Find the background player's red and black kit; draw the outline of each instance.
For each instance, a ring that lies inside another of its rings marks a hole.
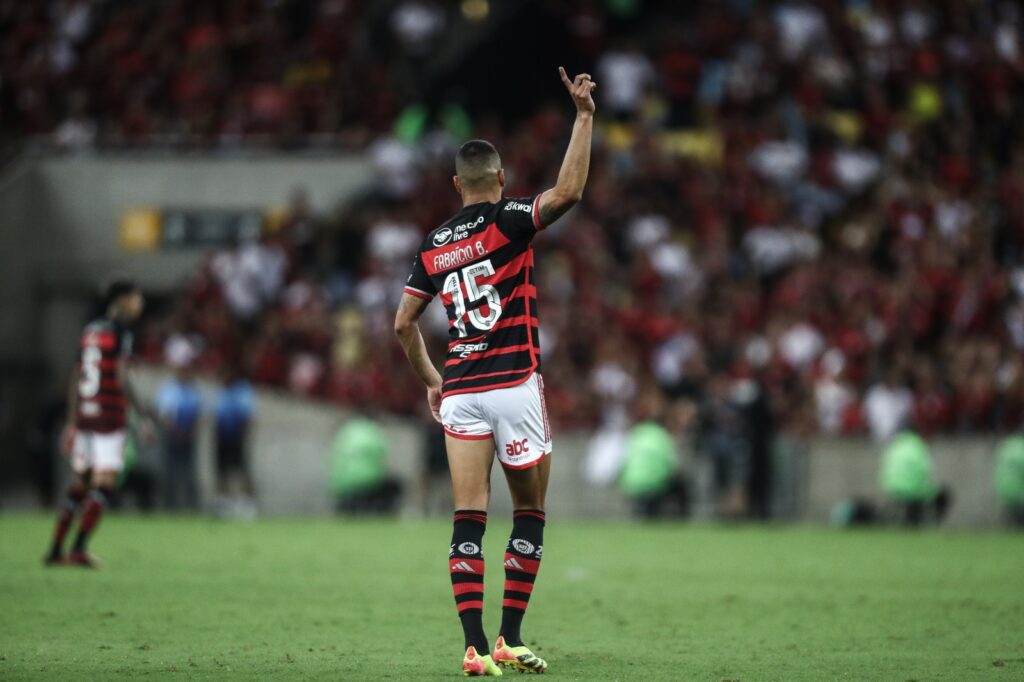
[[[537,309],[532,239],[542,227],[538,214],[539,195],[528,199],[504,199],[496,203],[485,202],[466,206],[450,220],[428,234],[420,247],[405,289],[406,293],[428,300],[439,293],[448,313],[450,336],[442,393],[446,396],[515,386],[527,381],[540,367]]]
[[[81,431],[97,433],[109,433],[124,430],[126,422],[127,400],[119,373],[119,362],[131,354],[132,334],[117,322],[106,318],[100,318],[87,325],[81,335],[79,360],[78,407],[75,426]]]

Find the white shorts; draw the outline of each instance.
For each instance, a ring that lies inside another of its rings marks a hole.
[[[493,439],[498,458],[503,466],[514,469],[524,469],[538,464],[552,450],[550,428],[548,423],[541,376],[535,372],[528,380],[516,386],[472,393],[457,394],[443,397],[440,409],[442,423],[447,434],[455,438],[471,440]]]
[[[80,474],[88,470],[101,471],[122,471],[124,464],[124,450],[126,435],[124,429],[115,432],[103,433],[84,431],[78,431],[75,436],[73,445],[71,462],[73,470]]]

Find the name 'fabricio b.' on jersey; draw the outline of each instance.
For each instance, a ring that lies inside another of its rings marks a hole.
[[[532,239],[542,227],[538,215],[540,195],[527,199],[504,199],[496,203],[484,202],[466,206],[452,218],[428,234],[420,246],[404,291],[408,294],[428,300],[439,294],[447,312],[449,323],[449,342],[443,377],[443,395],[477,392],[518,385],[540,369],[537,308]]]

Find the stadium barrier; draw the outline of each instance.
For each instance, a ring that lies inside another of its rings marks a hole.
[[[349,412],[325,403],[304,400],[277,391],[257,390],[257,414],[253,428],[250,458],[260,509],[268,515],[331,514],[334,504],[328,488],[329,444]],[[774,486],[777,510],[782,519],[826,524],[835,505],[843,499],[856,497],[880,503],[877,482],[880,447],[866,438],[817,438],[801,447],[777,447]],[[937,479],[951,485],[955,500],[946,524],[952,527],[990,528],[1000,523],[999,511],[993,495],[994,440],[976,437],[938,440],[932,443]],[[595,487],[585,480],[583,469],[591,434],[566,432],[555,434],[555,449],[548,509],[553,518],[627,518],[630,507],[614,488]],[[423,463],[421,425],[413,420],[384,416],[380,417],[390,439],[389,467],[404,483],[408,493],[403,500],[403,514],[414,515],[421,509],[417,482]],[[215,495],[212,425],[206,417],[201,428],[198,459],[201,498],[208,505]],[[492,511],[498,515],[510,512],[511,506],[501,475],[495,470]],[[142,390],[151,396],[167,372],[148,367],[141,372]],[[691,479],[699,480],[706,475],[706,468],[687,451],[682,456]],[[710,504],[698,495],[695,506],[696,518],[710,517]],[[208,406],[215,388],[210,382],[199,382]]]

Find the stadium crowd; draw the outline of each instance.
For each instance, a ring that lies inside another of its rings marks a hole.
[[[646,24],[641,2],[562,2],[567,38],[599,82],[598,127],[590,178],[582,205],[537,239],[544,370],[552,419],[565,426],[613,422],[648,390],[702,404],[742,398],[752,384],[764,393],[778,428],[796,433],[871,433],[883,441],[908,421],[927,434],[1015,429],[1024,417],[1024,138],[1017,123],[1024,115],[1024,16],[1016,3],[892,0],[683,3],[685,17]],[[508,196],[526,196],[552,183],[569,128],[565,106],[543,104],[523,121],[454,117],[408,108],[409,63],[444,31],[446,13],[430,2],[399,2],[386,25],[396,32],[397,57],[370,49],[347,30],[370,3],[335,0],[307,3],[236,0],[215,13],[203,3],[100,3],[66,0],[47,4],[0,2],[0,19],[17,27],[3,47],[4,74],[32,85],[5,106],[24,131],[50,133],[58,144],[130,143],[136,133],[160,133],[216,147],[270,134],[283,145],[300,133],[329,135],[331,143],[365,146],[377,171],[374,187],[332,215],[314,214],[298,190],[283,217],[269,225],[263,240],[211,255],[163,318],[149,320],[141,351],[153,361],[192,362],[211,372],[239,362],[254,381],[311,396],[407,413],[421,409],[422,392],[391,339],[393,313],[418,240],[459,207],[450,183],[453,149],[469,133],[495,142],[509,175]],[[437,304],[427,319],[438,358],[448,329]],[[25,45],[47,35],[51,48],[26,61]],[[183,40],[178,58],[163,57],[162,44]],[[100,34],[89,29],[97,12],[110,13]],[[263,58],[284,46],[288,60]],[[157,15],[156,30],[139,29]]]

